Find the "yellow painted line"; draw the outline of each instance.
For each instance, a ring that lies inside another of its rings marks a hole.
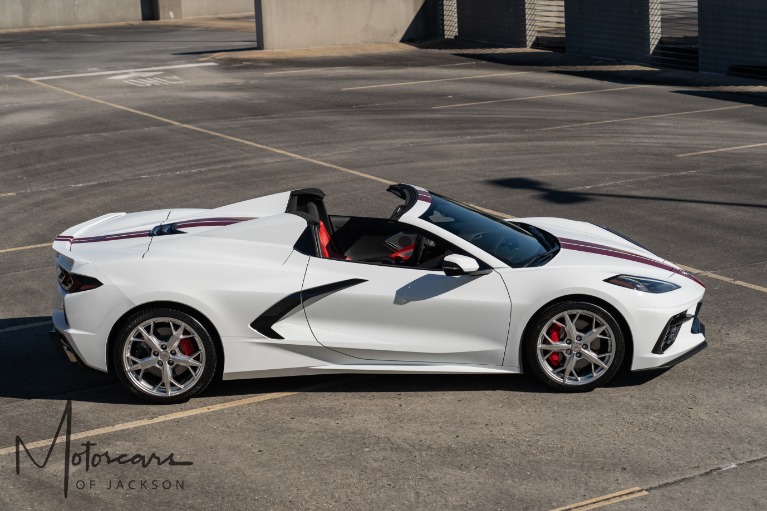
[[[442,82],[465,80],[505,76],[513,75],[526,74],[530,72],[508,72],[502,73],[461,77],[427,80],[393,83],[365,86],[351,87],[340,89],[344,91],[379,88],[411,85],[413,85]]]
[[[18,247],[11,248],[5,249],[0,249],[0,253],[5,253],[17,251],[33,249],[47,247],[51,248],[52,244],[50,241],[49,243],[40,244]]]
[[[584,511],[594,509],[624,501],[643,496],[648,495],[648,492],[641,488],[635,487],[599,497],[575,503],[562,507],[550,511]]]
[[[271,72],[264,73],[265,76],[281,75],[286,74],[306,73],[315,72],[334,70],[345,69],[349,69],[351,66],[340,66],[336,67],[312,68],[285,71]]]
[[[143,427],[180,419],[229,409],[294,395],[308,391],[337,386],[356,381],[364,378],[356,377],[328,383],[307,386],[288,391],[270,393],[226,402],[159,416],[149,419],[143,419],[90,430],[72,434],[70,440],[75,440]],[[28,449],[44,447],[50,447],[54,438],[25,443]],[[0,456],[15,453],[16,445],[0,449]]]
[[[553,94],[504,99],[483,101],[448,105],[432,107],[434,109],[439,109],[454,108],[490,104],[539,99],[568,96],[591,94],[606,92],[618,91],[649,87],[651,85],[636,85],[638,86],[633,86],[614,88],[595,90]]]
[[[755,144],[723,148],[711,150],[701,151],[689,153],[679,154],[675,156],[679,157],[685,157],[701,155],[714,153],[734,151],[744,149],[763,147],[767,146],[767,143],[758,143],[760,144]]]
[[[679,264],[676,265],[686,271],[697,276],[705,276],[726,282],[743,287],[762,292],[767,293],[767,287],[760,286],[721,275],[709,271],[701,270]]]
[[[693,114],[720,111],[746,108],[750,108],[754,105],[737,105],[739,106],[734,106],[701,110],[689,111],[653,115],[632,117],[619,119],[591,122],[551,127],[538,130],[540,131],[545,131],[570,128],[596,125],[630,121],[648,119],[667,117]]]
[[[159,121],[171,125],[202,133],[259,149],[316,165],[387,184],[395,184],[397,183],[382,178],[344,167],[325,162],[288,151],[217,132],[152,114],[81,94],[47,83],[34,81],[17,75],[16,79],[48,88],[82,99]]]

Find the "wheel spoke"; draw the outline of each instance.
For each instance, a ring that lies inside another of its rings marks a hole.
[[[138,329],[142,336],[144,341],[155,351],[162,351],[160,343],[152,333],[148,332],[144,328],[140,326]],[[154,330],[151,328],[154,324],[152,323],[149,330]]]
[[[185,328],[183,324],[180,325],[178,329],[175,329],[173,322],[169,322],[172,333],[171,338],[167,341],[168,350],[175,350],[179,343],[181,339],[186,336],[183,335]]]
[[[608,367],[595,353],[590,350],[585,350],[585,349],[581,351],[584,358],[593,364],[595,364],[604,369],[607,369]]]
[[[201,367],[203,364],[192,357],[187,356],[183,355],[177,355],[171,358],[173,362],[180,365],[188,367]]]
[[[132,366],[127,368],[128,371],[133,372],[138,370],[142,370],[146,369],[155,365],[159,359],[159,357],[151,356],[143,359],[136,359],[135,357],[131,357],[137,362]]]
[[[563,375],[563,383],[567,384],[568,378],[570,373],[573,372],[575,364],[577,360],[574,355],[571,355],[567,358],[562,377]]]
[[[578,335],[578,333],[574,323],[569,316],[569,312],[564,314],[565,322],[565,327],[568,338],[574,341]],[[577,322],[577,316],[576,319]]]
[[[587,344],[595,340],[599,337],[602,332],[606,330],[607,327],[604,325],[598,328],[594,328],[589,332],[583,335],[582,343]]]
[[[171,396],[171,384],[172,378],[171,371],[171,367],[166,363],[162,368],[162,377],[163,383],[165,390],[166,395]]]
[[[562,343],[542,344],[538,343],[538,349],[544,350],[552,352],[564,352],[571,347],[566,344]]]

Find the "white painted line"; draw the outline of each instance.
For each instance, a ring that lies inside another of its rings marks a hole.
[[[74,92],[64,88],[18,76],[18,80],[26,81],[95,103],[100,104],[162,122],[171,125],[206,134],[259,149],[323,167],[387,184],[396,184],[395,182],[362,172],[312,158],[303,156],[295,153],[221,133],[152,114]]]
[[[460,77],[440,79],[427,80],[404,82],[375,85],[365,86],[351,87],[340,89],[344,91],[366,89],[401,86],[423,84],[441,82],[487,78],[513,75],[526,74],[531,72],[508,72],[506,73],[501,73]]]
[[[605,92],[628,90],[633,89],[650,87],[650,85],[636,85],[638,86],[633,86],[586,91],[553,94],[504,99],[483,101],[467,103],[447,105],[432,107],[434,109],[439,109],[454,108],[481,105],[490,104],[538,99],[567,96],[590,94]]]
[[[20,325],[15,326],[2,329],[0,329],[0,333],[3,333],[33,328],[51,324],[53,323],[49,320],[46,321],[33,323]]]
[[[49,247],[53,246],[51,242],[47,243],[25,246],[10,248],[4,249],[0,249],[0,253],[5,253],[23,250],[33,249],[38,248]]]
[[[2,193],[1,192],[0,197],[12,196],[14,196],[17,194],[13,192],[8,192],[10,193]]]
[[[281,71],[264,73],[265,76],[281,75],[286,74],[305,73],[325,71],[331,70],[348,69],[351,67],[349,66],[341,66],[337,67],[311,68],[305,69],[301,69],[285,71]]]
[[[294,395],[304,392],[338,386],[366,379],[365,377],[353,377],[337,381],[298,388],[291,391],[269,393],[207,406],[159,416],[149,419],[143,419],[71,434],[70,440],[77,440],[151,425],[180,419],[187,417],[209,413]],[[54,438],[25,443],[27,449],[50,447]],[[0,449],[0,456],[16,453],[16,445]]]
[[[197,63],[178,65],[164,66],[110,71],[101,71],[97,72],[62,75],[43,76],[41,77],[27,78],[28,80],[39,81],[45,81],[59,79],[85,77],[96,76],[100,76],[129,73],[160,70],[188,68],[208,66],[217,66],[217,63],[209,62],[204,63]]]
[[[659,118],[684,115],[729,110],[745,108],[750,108],[754,105],[738,105],[727,107],[717,108],[701,110],[680,112],[643,116],[592,122],[558,126],[540,129],[539,131],[545,131],[570,128],[596,125],[647,119]]]
[[[744,149],[752,148],[763,147],[767,146],[767,143],[758,143],[760,144],[755,144],[739,146],[710,150],[689,153],[679,154],[675,156],[680,157],[685,157],[701,155],[714,153],[734,151]]]

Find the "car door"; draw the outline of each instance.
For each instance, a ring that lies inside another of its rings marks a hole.
[[[492,365],[502,365],[508,333],[511,307],[509,295],[501,277],[496,271],[476,276],[448,276],[439,270],[375,264],[311,257],[308,266],[303,288],[304,306],[310,327],[318,342],[329,348],[360,359],[383,361]]]

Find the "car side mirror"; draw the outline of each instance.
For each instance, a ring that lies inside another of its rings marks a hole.
[[[442,269],[447,276],[474,275],[479,275],[489,273],[486,271],[480,271],[480,267],[478,261],[472,257],[456,254],[452,254],[445,257],[442,264]]]

